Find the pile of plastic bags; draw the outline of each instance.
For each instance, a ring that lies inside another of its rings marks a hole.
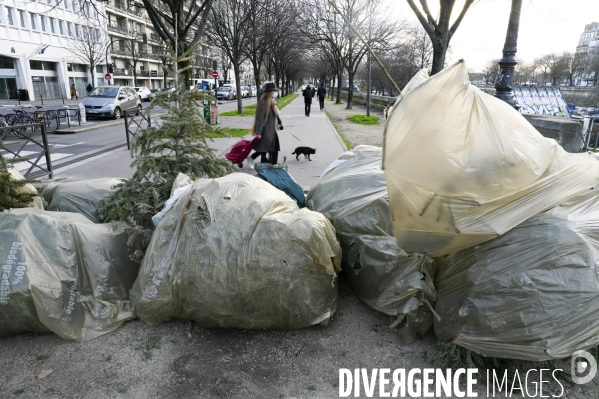
[[[596,269],[599,246],[599,198],[595,194],[599,181],[599,163],[591,154],[568,154],[555,141],[543,137],[512,107],[470,85],[465,64],[461,61],[430,78],[421,72],[409,85],[390,114],[386,127],[383,168],[388,190],[390,217],[393,233],[400,248],[413,255],[420,254],[434,257],[437,264],[433,282],[437,292],[435,331],[440,340],[455,343],[484,355],[532,360],[562,358],[599,343],[599,280]]]

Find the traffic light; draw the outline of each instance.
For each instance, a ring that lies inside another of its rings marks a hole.
[[[112,74],[113,72],[114,65],[111,63],[112,64],[108,64],[108,73]]]

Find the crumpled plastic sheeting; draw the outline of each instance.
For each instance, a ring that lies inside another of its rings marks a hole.
[[[14,180],[23,180],[24,176],[15,168],[9,165],[8,170],[9,177]],[[33,198],[33,199],[29,206],[38,208],[40,209],[44,209],[44,200],[38,196]],[[31,184],[26,184],[18,189],[27,193],[38,194],[37,188]]]
[[[335,228],[343,251],[342,267],[348,282],[356,295],[374,309],[399,318],[400,333],[407,341],[417,334],[424,334],[432,325],[432,309],[436,296],[433,280],[435,271],[433,259],[422,255],[409,255],[401,249],[393,236],[385,178],[381,166],[381,147],[357,146],[351,155],[347,153],[343,154],[344,161],[326,173],[310,191],[307,198],[307,205],[310,209],[323,213],[331,222]]]
[[[80,213],[93,222],[97,223],[96,214],[99,201],[105,199],[114,193],[113,187],[123,182],[121,179],[109,178],[97,179],[73,182],[57,183],[49,183],[43,186],[42,191],[43,198],[48,202],[48,211]]]
[[[300,210],[294,201],[284,193],[261,179],[241,173],[236,173],[217,179],[197,179],[166,214],[155,231],[131,293],[139,316],[147,322],[155,323],[172,318],[192,320],[205,327],[226,327],[248,329],[295,329],[317,324],[327,319],[335,312],[337,304],[337,290],[336,273],[339,269],[341,250],[335,236],[334,228],[324,216],[305,208]]]
[[[138,266],[129,259],[130,252],[127,246],[127,234],[122,228],[109,224],[94,224],[80,214],[44,211],[36,208],[13,209],[0,214],[0,257],[2,268],[2,278],[0,286],[0,336],[29,331],[45,332],[50,331],[65,339],[81,342],[110,332],[119,327],[124,321],[133,317],[133,310],[127,295],[137,275]]]
[[[439,340],[452,342],[486,356],[537,361],[569,357],[573,352],[599,345],[599,280],[596,267],[599,256],[599,192],[589,190],[558,206],[525,222],[500,237],[450,256],[439,264],[435,281],[438,292],[436,310],[441,317],[441,322],[435,321],[435,331]]]
[[[410,253],[424,253],[435,257],[450,254],[496,237],[535,215],[597,184],[599,164],[590,154],[568,154],[554,140],[545,138],[538,132],[512,107],[470,85],[464,61],[460,61],[428,79],[406,94],[392,112],[387,123],[383,166],[387,183],[394,234],[400,246]]]

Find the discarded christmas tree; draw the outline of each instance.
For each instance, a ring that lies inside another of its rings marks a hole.
[[[179,173],[183,173],[193,178],[218,178],[235,171],[236,167],[226,160],[215,157],[214,150],[208,146],[207,140],[212,140],[209,134],[218,130],[207,123],[203,117],[203,100],[213,101],[212,96],[198,90],[177,89],[171,93],[158,93],[147,112],[158,106],[167,110],[168,114],[162,117],[161,122],[140,130],[133,140],[131,154],[135,158],[131,165],[136,169],[132,178],[118,185],[114,195],[101,203],[97,213],[98,220],[105,222],[110,221],[117,222],[129,230],[131,243],[141,238],[143,248],[147,247],[154,229],[151,217],[160,211],[169,197],[173,183]],[[177,63],[174,62],[175,76],[179,75],[176,70]],[[142,253],[138,251],[137,258],[141,259]]]
[[[15,161],[19,161],[19,159],[8,162],[0,153],[0,212],[6,210],[13,208],[19,208],[30,207],[33,199],[39,195],[29,190],[25,190],[25,185],[36,182],[36,180],[28,179],[14,179],[9,172],[10,164]],[[0,148],[3,144],[0,139]]]

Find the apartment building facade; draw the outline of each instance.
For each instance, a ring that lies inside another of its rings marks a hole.
[[[594,22],[586,25],[584,30],[580,36],[578,44],[576,48],[576,55],[584,57],[595,55],[599,55],[599,22]],[[576,76],[573,83],[577,86],[587,86],[591,85],[596,81],[595,76],[596,72],[592,72],[590,73],[585,73],[581,76]]]
[[[172,86],[172,77],[167,73],[171,62],[166,46],[154,29],[141,1],[135,0],[109,0],[106,4],[107,26],[110,43],[110,62],[113,67],[111,85],[145,86],[151,89],[158,89]],[[207,43],[202,43],[197,49],[191,62],[193,68],[191,73],[193,86],[201,79],[211,79],[212,66],[211,49]]]
[[[85,60],[78,58],[72,51],[73,41],[78,40],[85,34],[91,34],[99,38],[105,29],[105,22],[101,15],[104,9],[102,3],[97,3],[95,8],[79,0],[3,0],[0,4],[0,99],[18,99],[18,90],[27,90],[30,99],[49,98],[70,98],[70,86],[74,83],[79,91],[84,91],[87,84],[92,82],[92,75]]]

